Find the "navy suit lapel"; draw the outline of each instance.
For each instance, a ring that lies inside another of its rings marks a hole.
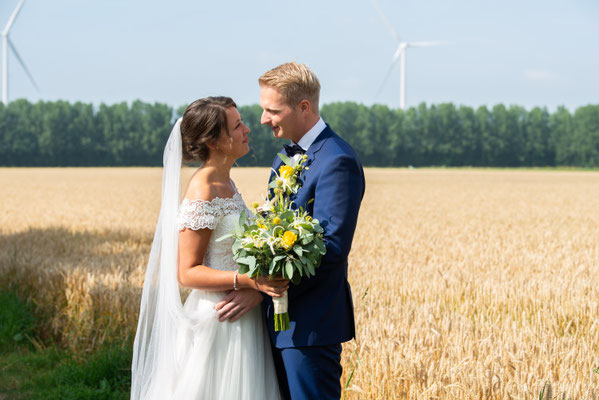
[[[316,154],[322,147],[324,143],[328,138],[332,136],[332,132],[331,128],[327,124],[326,128],[316,137],[315,141],[311,144],[306,153],[308,156],[307,164],[314,160]]]
[[[304,165],[307,169],[304,170],[300,178],[300,182],[302,183],[302,187],[304,186],[305,182],[307,182],[314,171],[311,169],[317,157],[317,154],[321,149],[325,141],[332,135],[332,131],[327,124],[327,127],[316,137],[315,141],[311,144],[306,153],[307,159]],[[300,188],[300,193],[302,190]]]
[[[306,168],[302,173],[300,178],[301,186],[297,194],[293,196],[293,200],[296,202],[296,206],[299,207],[310,210],[311,208],[307,203],[314,195],[312,191],[310,182],[312,177],[318,174],[319,167],[317,161],[319,153],[327,139],[331,137],[333,134],[332,130],[328,126],[321,132],[310,146],[306,152],[307,158],[305,165]]]
[[[311,144],[306,153],[308,157],[304,165],[309,168],[313,163],[317,156],[317,154],[321,149],[326,140],[331,137],[333,133],[328,124],[327,127],[320,133],[312,144]],[[303,177],[308,178],[310,174],[310,169],[303,171]],[[302,183],[304,180],[302,178]]]

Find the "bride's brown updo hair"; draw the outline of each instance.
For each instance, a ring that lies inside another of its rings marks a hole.
[[[180,128],[182,139],[182,156],[185,161],[200,162],[204,162],[208,158],[209,152],[208,144],[216,142],[224,130],[228,135],[228,124],[226,110],[231,107],[237,107],[235,102],[231,98],[222,96],[216,97],[208,97],[196,100],[188,106],[184,112]]]

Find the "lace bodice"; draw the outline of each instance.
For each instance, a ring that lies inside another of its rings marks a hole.
[[[216,242],[217,239],[235,230],[235,221],[238,220],[242,211],[246,210],[246,216],[250,213],[245,204],[239,192],[236,192],[232,198],[221,198],[217,197],[210,201],[202,200],[192,200],[184,199],[179,208],[177,216],[177,223],[179,231],[185,228],[196,230],[207,228],[213,230],[204,259],[203,264],[212,268],[220,270],[236,270],[238,267],[233,258],[232,249],[233,238],[229,238],[220,242]]]

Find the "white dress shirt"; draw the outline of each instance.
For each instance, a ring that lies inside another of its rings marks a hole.
[[[326,127],[326,125],[322,118],[319,118],[318,122],[303,136],[297,144],[305,151],[307,151],[311,144],[315,141],[318,136]]]

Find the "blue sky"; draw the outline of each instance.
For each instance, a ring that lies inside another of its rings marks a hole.
[[[399,103],[399,68],[395,69],[380,95],[376,95],[396,48],[395,41],[381,20],[370,0],[239,1],[69,0],[27,0],[11,31],[11,39],[39,85],[40,93],[36,92],[14,57],[9,53],[9,100],[18,98],[112,103],[137,99],[179,106],[204,96],[221,94],[231,96],[241,105],[257,103],[259,98],[258,76],[272,67],[290,60],[307,63],[318,75],[322,84],[321,102],[354,101],[366,104],[383,103],[395,108]],[[447,46],[409,49],[407,59],[407,104],[451,102],[468,105],[518,104],[529,108],[539,105],[553,110],[560,104],[572,109],[585,104],[599,104],[599,1],[593,0],[502,0],[404,1],[378,0],[379,5],[402,38],[409,41],[445,41]],[[18,0],[2,0],[0,7],[0,24],[3,28]]]

